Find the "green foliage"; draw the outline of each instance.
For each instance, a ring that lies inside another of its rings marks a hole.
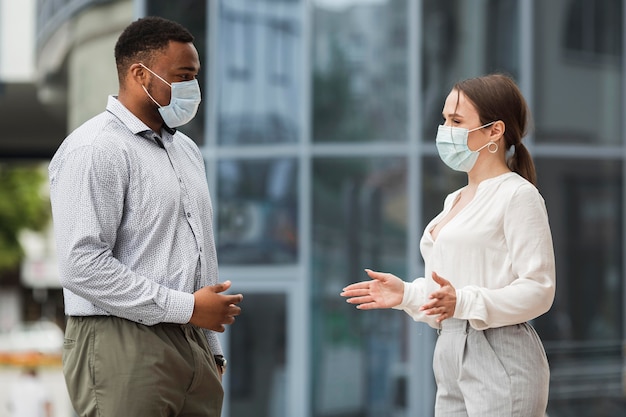
[[[336,42],[331,46],[332,62],[332,67],[323,73],[318,71],[313,74],[313,137],[315,142],[354,142],[363,141],[367,136],[369,127],[364,124],[362,118],[353,116],[363,111],[360,100],[355,99],[350,87],[352,76],[350,66],[344,53]]]
[[[0,164],[0,272],[16,268],[24,255],[18,239],[19,232],[24,229],[39,231],[48,225],[51,213],[49,199],[43,190],[46,179],[45,171],[38,165],[18,165]]]

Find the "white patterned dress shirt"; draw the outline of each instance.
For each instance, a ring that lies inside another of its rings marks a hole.
[[[190,321],[194,305],[193,292],[201,287],[218,283],[218,267],[213,234],[211,202],[202,155],[193,141],[181,132],[163,129],[160,136],[150,129],[119,102],[115,96],[109,96],[106,111],[86,122],[66,138],[51,161],[49,168],[52,210],[60,276],[64,291],[66,314],[71,316],[112,315],[148,325],[165,322],[182,324]],[[205,330],[213,354],[222,354],[216,333]]]

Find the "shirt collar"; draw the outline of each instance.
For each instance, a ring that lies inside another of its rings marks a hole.
[[[116,96],[110,95],[108,98],[106,109],[120,120],[133,134],[141,136],[148,139],[152,139],[156,133],[158,135],[162,132],[154,132],[143,122],[138,118],[120,102]],[[169,135],[164,135],[162,139],[166,142],[171,142],[173,136],[176,132],[176,129],[168,128],[165,124],[162,129]]]
[[[118,100],[117,96],[109,95],[106,110],[108,111],[118,118],[133,134],[137,134],[151,130],[148,126],[139,119]]]

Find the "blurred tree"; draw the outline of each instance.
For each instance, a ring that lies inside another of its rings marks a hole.
[[[363,132],[359,130],[363,126],[348,123],[351,121],[350,115],[356,113],[355,104],[352,98],[350,87],[350,68],[344,53],[335,42],[331,45],[332,67],[324,71],[317,70],[313,74],[313,139],[317,142],[355,142],[363,139]]]
[[[48,225],[51,213],[49,199],[43,189],[46,179],[45,172],[40,165],[8,164],[0,164],[0,281],[5,273],[17,269],[24,253],[18,239],[19,232],[24,229],[39,231]]]

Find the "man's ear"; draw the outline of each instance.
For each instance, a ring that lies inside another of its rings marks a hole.
[[[147,72],[144,67],[140,64],[139,63],[135,63],[130,66],[127,74],[129,79],[130,78],[131,78],[135,80],[141,84],[145,84],[145,79],[147,75],[146,72]]]
[[[491,139],[492,141],[496,141],[503,137],[505,132],[505,125],[503,121],[499,120],[498,120],[490,127],[491,131]]]

